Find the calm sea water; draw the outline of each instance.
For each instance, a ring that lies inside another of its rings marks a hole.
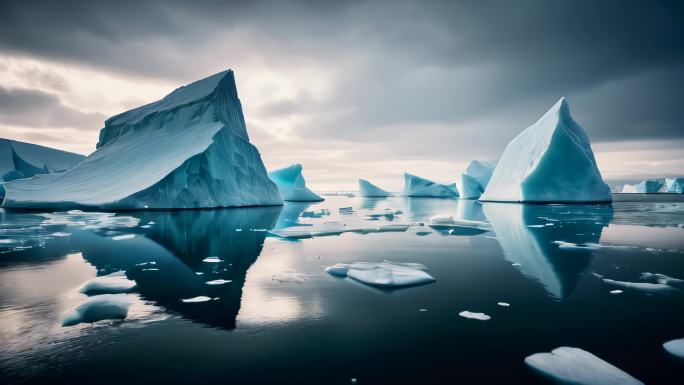
[[[332,384],[432,383],[543,384],[548,381],[523,364],[525,356],[569,345],[587,350],[649,384],[681,383],[684,378],[684,361],[666,353],[661,343],[684,336],[684,294],[657,295],[637,290],[618,293],[593,273],[615,280],[637,282],[643,271],[684,278],[684,201],[614,202],[610,205],[556,205],[480,204],[468,201],[421,198],[362,199],[358,197],[328,196],[325,202],[314,204],[287,203],[284,207],[168,212],[86,213],[24,213],[0,211],[0,383],[71,384],[227,383]],[[137,284],[127,318],[62,327],[63,315],[89,299],[78,288],[91,278],[120,271]],[[437,282],[389,292],[325,274],[324,268],[339,262],[382,261],[423,263]],[[373,227],[394,224],[413,224],[407,231],[351,233],[294,240],[276,237],[265,230]],[[450,213],[456,218],[489,222],[491,230],[467,229],[440,231],[417,226],[436,213]],[[483,322],[458,316],[464,310],[487,313],[492,319]],[[561,247],[556,241],[591,245],[582,249]],[[181,300],[201,296],[211,297],[208,302],[186,303]],[[384,216],[384,208],[399,209],[402,214]],[[218,286],[205,283],[216,279],[231,281]],[[216,256],[220,262],[205,262]]]

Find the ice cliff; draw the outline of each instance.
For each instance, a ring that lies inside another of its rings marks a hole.
[[[306,187],[305,179],[302,174],[302,164],[292,164],[294,165],[271,171],[268,174],[269,178],[276,184],[281,196],[283,200],[288,201],[315,202],[323,201],[324,199]]]
[[[486,201],[529,202],[612,202],[610,187],[602,179],[593,154],[588,136],[571,116],[567,101],[562,98],[535,123],[523,131],[508,144],[494,171],[491,179],[480,200]]]
[[[159,101],[126,112],[108,119],[100,133],[97,150],[76,166],[65,172],[57,174],[38,175],[30,179],[13,181],[5,185],[6,195],[3,207],[59,209],[76,207],[107,209],[162,209],[228,207],[283,204],[275,184],[269,180],[258,150],[249,141],[233,72],[227,70],[177,89]]]
[[[364,179],[359,179],[359,192],[362,197],[388,197],[390,194],[386,190],[382,189],[375,185]]]

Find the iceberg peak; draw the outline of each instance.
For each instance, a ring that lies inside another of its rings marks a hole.
[[[270,171],[268,174],[269,178],[275,183],[283,200],[288,201],[311,202],[316,202],[323,201],[323,198],[306,187],[306,183],[302,173],[302,165],[298,163],[286,167]]]
[[[368,181],[364,179],[359,178],[359,192],[362,197],[389,197],[390,193],[383,189],[382,189]]]

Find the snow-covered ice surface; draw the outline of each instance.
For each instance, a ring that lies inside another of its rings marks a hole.
[[[407,173],[404,173],[404,185],[402,195],[408,197],[431,197],[452,198],[460,196],[455,183],[447,185],[434,182],[424,178]]]
[[[678,357],[684,359],[684,337],[679,339],[672,340],[663,344],[663,348],[669,353]]]
[[[603,181],[595,160],[588,137],[584,131],[571,116],[567,101],[563,97],[535,123],[522,132],[508,144],[497,165],[481,200],[486,201],[527,202],[608,202],[612,200],[610,188]]]
[[[392,289],[421,285],[435,282],[435,279],[425,271],[426,267],[420,264],[414,263],[393,263],[388,261],[377,263],[369,262],[339,263],[328,267],[324,270],[333,276],[342,277],[348,277],[365,284],[379,288]]]
[[[102,294],[111,294],[126,293],[135,289],[136,285],[135,281],[130,280],[126,277],[125,272],[119,271],[107,275],[96,277],[86,282],[80,287],[79,291],[87,295]]]
[[[458,189],[461,199],[477,199],[480,197],[484,190],[482,186],[477,179],[471,176],[465,174],[461,174],[458,185]]]
[[[39,174],[59,173],[70,169],[85,158],[85,156],[38,145],[12,140],[0,138],[0,182],[24,178],[29,178]]]
[[[525,363],[534,369],[554,380],[561,383],[583,385],[643,385],[643,383],[622,370],[594,355],[582,349],[571,347],[559,347],[548,353],[537,353],[525,358]]]
[[[287,201],[302,202],[317,202],[325,200],[323,198],[306,187],[305,179],[302,174],[302,164],[295,164],[279,169],[270,171],[268,174],[269,178],[276,184],[281,196],[283,200]]]
[[[92,323],[104,320],[122,320],[127,317],[129,308],[132,302],[130,298],[124,294],[104,294],[88,298],[85,302],[66,314],[62,323],[63,326],[72,326],[81,323]]]
[[[104,209],[197,208],[278,205],[282,203],[275,184],[269,180],[258,150],[249,141],[232,70],[227,70],[177,89],[159,101],[126,112],[108,119],[101,131],[97,150],[74,167],[63,173],[38,175],[31,179],[17,180],[4,185],[6,193],[4,207],[53,209],[76,208]]]
[[[364,179],[359,179],[359,192],[362,197],[387,197],[391,194],[385,190],[384,190],[368,181]]]
[[[466,170],[466,174],[471,177],[475,178],[482,188],[482,190],[486,188],[490,180],[495,168],[493,164],[487,162],[476,160],[472,160],[469,164]]]

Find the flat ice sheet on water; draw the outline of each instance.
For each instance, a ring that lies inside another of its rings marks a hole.
[[[525,358],[526,364],[555,381],[562,383],[581,385],[638,385],[643,383],[615,366],[584,350],[572,347],[559,347],[548,353],[536,353]]]
[[[80,305],[68,313],[64,318],[62,324],[64,326],[72,326],[81,323],[92,323],[103,320],[121,320],[127,317],[129,308],[133,301],[126,294],[105,294],[91,297],[84,303]]]
[[[113,294],[130,292],[135,289],[136,285],[135,281],[130,280],[126,277],[125,272],[119,271],[121,272],[115,272],[108,275],[96,277],[86,282],[80,287],[79,291],[87,295],[100,294]]]
[[[484,201],[529,202],[610,202],[612,198],[609,186],[604,183],[594,157],[587,134],[572,118],[566,101],[563,97],[535,123],[523,131],[508,144],[495,169],[490,181],[480,199]]]
[[[435,282],[435,279],[425,271],[426,267],[420,264],[414,263],[395,263],[388,261],[381,262],[367,262],[339,263],[325,269],[326,272],[334,276],[341,277],[348,277],[365,284],[376,287],[390,289],[426,284]]]

